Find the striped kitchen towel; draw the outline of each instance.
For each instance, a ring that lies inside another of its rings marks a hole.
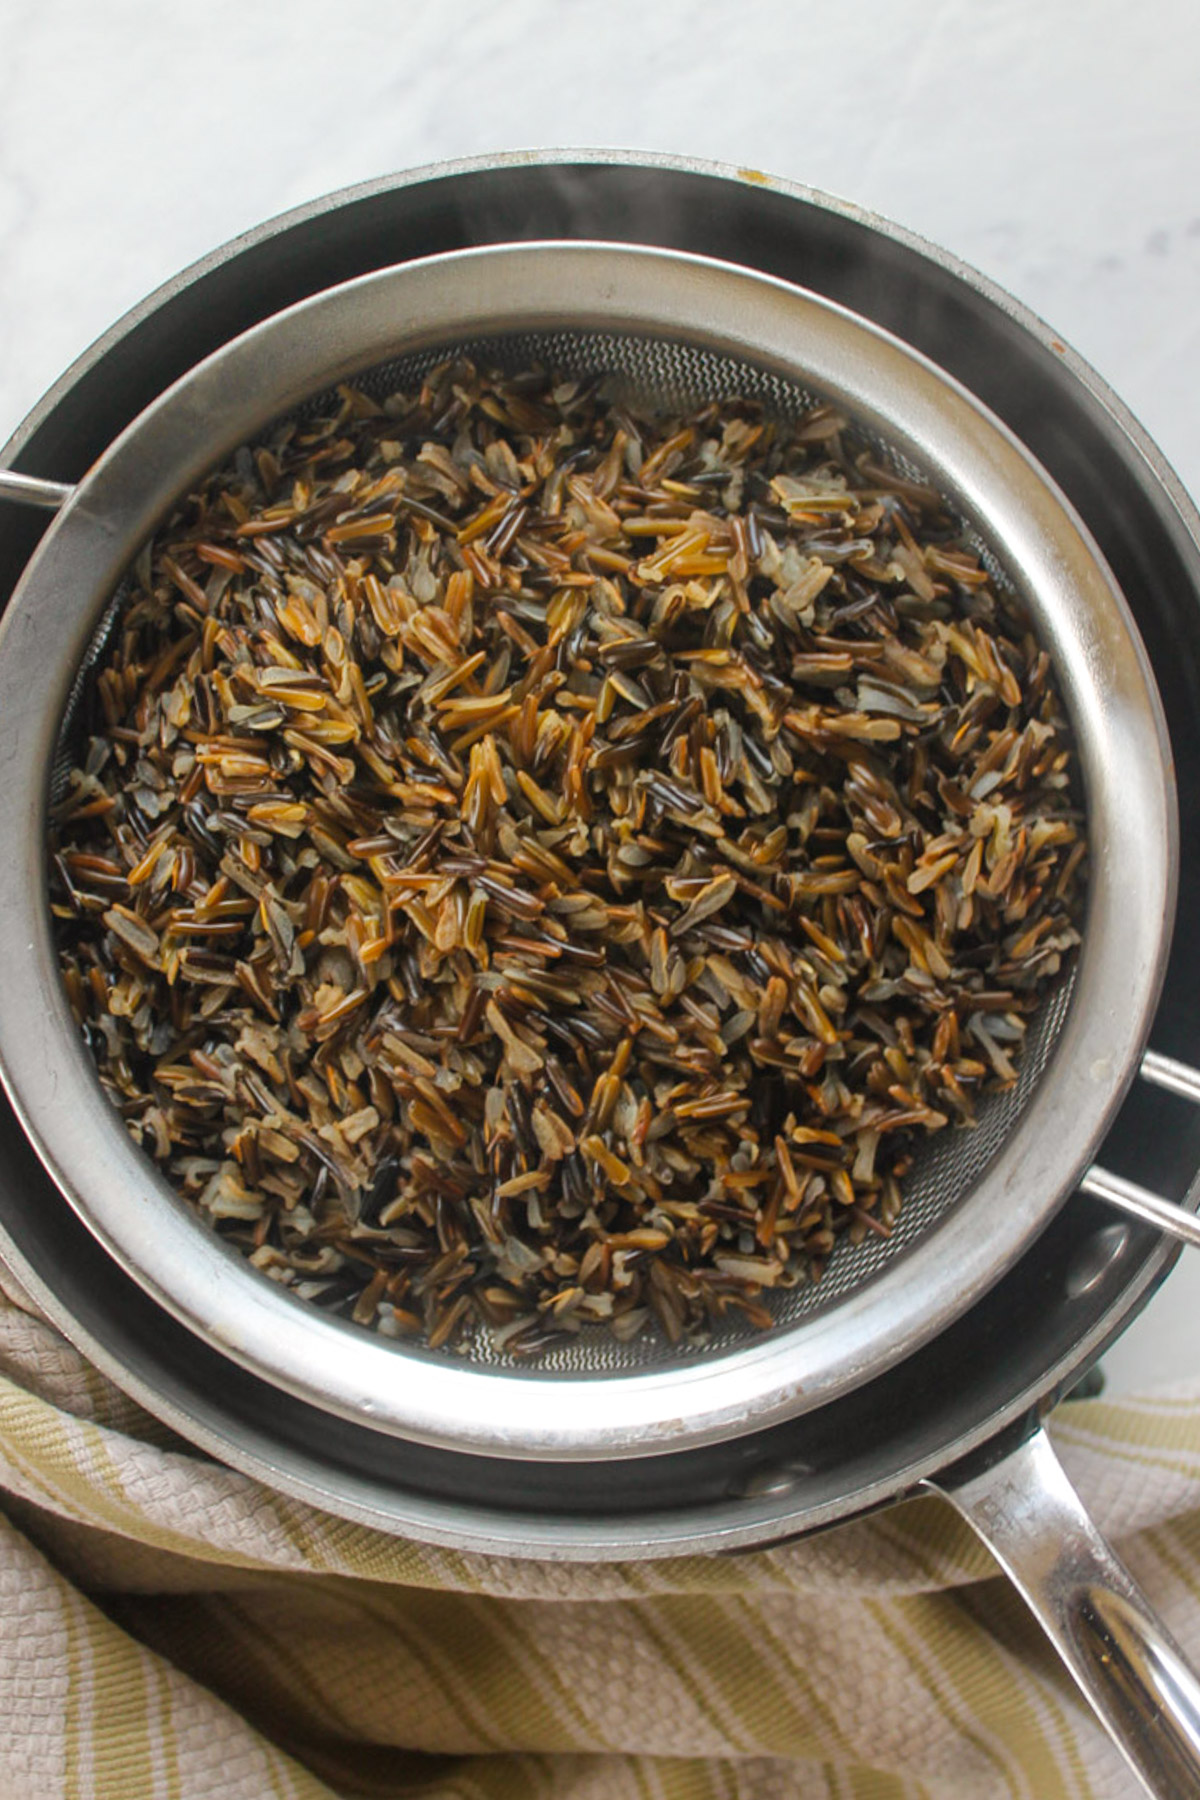
[[[450,1553],[349,1524],[287,1499],[185,1446],[100,1376],[6,1277],[0,1300],[0,1793],[8,1800],[315,1800],[362,1794],[396,1800],[1019,1800],[1125,1800],[1134,1786],[987,1553],[941,1501],[923,1499],[780,1549],[729,1556],[583,1568]],[[1053,1434],[1071,1475],[1185,1650],[1200,1662],[1200,1380],[1154,1396],[1062,1407]]]

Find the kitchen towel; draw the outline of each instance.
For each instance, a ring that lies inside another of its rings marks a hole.
[[[438,1550],[344,1522],[280,1495],[192,1449],[125,1397],[48,1323],[10,1275],[0,1279],[0,1793],[8,1800],[322,1800],[366,1794],[388,1800],[959,1800],[1127,1800],[1134,1786],[1012,1588],[946,1504],[923,1498],[784,1547],[743,1554],[581,1567]],[[1200,1379],[1151,1396],[1069,1403],[1054,1416],[1053,1439],[1084,1499],[1192,1660],[1200,1660]]]

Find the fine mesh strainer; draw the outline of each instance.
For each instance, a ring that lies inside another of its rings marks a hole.
[[[355,385],[382,402],[395,393],[413,392],[432,369],[449,355],[514,374],[538,364],[566,376],[603,377],[606,391],[641,408],[684,413],[711,399],[737,394],[760,400],[774,417],[794,422],[820,401],[804,383],[700,346],[614,333],[579,330],[480,338],[395,359],[355,376]],[[1070,966],[1039,1008],[1025,1039],[1017,1084],[1009,1092],[986,1095],[977,1106],[974,1129],[929,1137],[918,1145],[914,1168],[905,1180],[903,1209],[888,1238],[872,1237],[854,1248],[844,1241],[837,1246],[821,1281],[767,1294],[762,1299],[780,1328],[829,1308],[886,1267],[921,1236],[978,1178],[1028,1102],[1050,1057],[1070,1001],[1075,972]],[[735,1314],[698,1345],[669,1345],[656,1330],[623,1344],[604,1329],[561,1341],[540,1355],[539,1373],[596,1374],[706,1355],[757,1334]],[[50,802],[59,800],[71,768],[83,761],[86,728],[78,713],[90,670],[103,657],[130,595],[124,582],[106,608],[78,669],[63,717],[51,775]],[[926,484],[930,472],[876,432],[862,433],[870,449],[910,480]],[[479,1326],[469,1340],[470,1361],[502,1368],[518,1368],[517,1359],[494,1349],[489,1334]],[[961,535],[989,566],[995,580],[1011,590],[1012,583],[990,547],[964,518]],[[298,419],[327,415],[337,397],[327,392],[305,402],[291,414]]]
[[[932,365],[859,319],[804,292],[733,267],[656,251],[577,243],[526,245],[434,258],[347,283],[266,322],[203,362],[136,420],[76,489],[32,560],[0,629],[0,831],[10,852],[0,872],[5,1007],[0,1012],[0,1063],[7,1089],[43,1161],[87,1225],[134,1278],[194,1331],[270,1381],[332,1412],[434,1444],[507,1456],[570,1459],[687,1448],[823,1404],[910,1353],[961,1313],[1008,1268],[1082,1176],[1136,1068],[1157,995],[1175,897],[1174,806],[1166,736],[1151,676],[1132,621],[1093,543],[1065,500],[1002,425]],[[648,1332],[628,1346],[591,1330],[532,1365],[512,1366],[481,1337],[454,1353],[386,1342],[317,1312],[253,1271],[197,1221],[130,1141],[104,1097],[65,1005],[50,937],[43,858],[47,797],[63,758],[83,666],[97,654],[115,613],[111,597],[149,531],[191,482],[241,444],[347,376],[389,393],[452,353],[516,369],[536,361],[566,373],[603,373],[643,406],[685,407],[740,391],[785,417],[832,399],[898,470],[939,487],[1000,580],[1024,602],[1053,655],[1075,731],[1087,807],[1091,870],[1085,940],[1076,968],[1038,1013],[1015,1090],[983,1105],[977,1129],[934,1138],[909,1181],[895,1234],[835,1255],[824,1281],[773,1296],[773,1328],[759,1335],[728,1326],[703,1347],[670,1347]],[[1087,1184],[1114,1199],[1121,1185],[1093,1170]]]

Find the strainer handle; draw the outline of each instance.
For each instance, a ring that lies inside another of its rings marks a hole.
[[[12,470],[0,469],[0,500],[9,500],[47,510],[57,511],[65,504],[74,490],[68,485],[22,474]]]
[[[1152,1226],[1183,1243],[1200,1248],[1200,1218],[1179,1204],[1165,1200],[1128,1179],[1093,1165],[1078,1183],[1081,1190]],[[1138,1071],[1142,1079],[1195,1105],[1200,1105],[1200,1071],[1149,1048],[1144,1054]]]
[[[1105,1542],[1061,1466],[1042,1429],[984,1471],[951,1472],[928,1484],[944,1495],[973,1528],[1014,1583],[1055,1646],[1117,1749],[1154,1800],[1180,1800],[1200,1793],[1200,1682],[1118,1558]]]
[[[1200,1072],[1188,1065],[1152,1049],[1146,1049],[1138,1071],[1141,1078],[1167,1091],[1200,1106]]]
[[[1102,1200],[1128,1215],[1153,1226],[1167,1236],[1194,1247],[1200,1247],[1200,1219],[1178,1203],[1167,1201],[1129,1180],[1093,1165],[1079,1182],[1080,1190]]]

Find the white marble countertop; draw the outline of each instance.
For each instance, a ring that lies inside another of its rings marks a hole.
[[[854,9],[805,7],[794,0],[513,0],[442,3],[289,0],[287,7],[218,0],[181,10],[143,0],[0,0],[0,441],[77,354],[125,310],[185,264],[258,221],[328,190],[427,161],[517,147],[583,145],[662,150],[759,167],[869,206],[955,251],[1037,310],[1109,380],[1158,442],[1193,494],[1200,494],[1200,113],[1196,100],[1200,24],[1190,0],[929,0],[868,0]],[[1184,1261],[1105,1363],[1112,1387],[1167,1379],[1200,1366],[1200,1255]]]

